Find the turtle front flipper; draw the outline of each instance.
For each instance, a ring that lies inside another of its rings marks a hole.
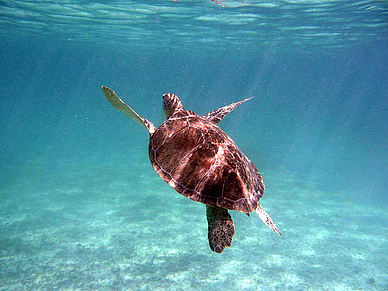
[[[234,233],[234,223],[227,209],[222,208],[214,206],[206,205],[206,212],[208,224],[208,235],[209,245],[212,251],[219,253],[223,251],[225,247],[231,246],[232,240]]]
[[[134,110],[122,101],[114,91],[109,88],[105,86],[102,86],[102,91],[107,100],[114,106],[114,108],[118,110],[134,121],[146,127],[150,134],[152,135],[155,131],[156,129],[152,122],[151,122],[137,114]]]
[[[281,234],[277,227],[270,216],[269,216],[261,205],[262,204],[258,203],[257,207],[255,210],[255,211],[261,220],[275,232],[280,235],[282,235]]]
[[[254,97],[251,97],[238,102],[233,103],[229,105],[222,107],[216,110],[210,112],[203,116],[205,118],[211,121],[216,124],[220,122],[225,116],[241,104],[253,98]]]

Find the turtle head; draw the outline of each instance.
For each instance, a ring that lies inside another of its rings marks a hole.
[[[168,93],[163,95],[163,110],[165,115],[167,119],[174,113],[179,110],[183,110],[183,106],[180,100],[177,95],[170,93]]]

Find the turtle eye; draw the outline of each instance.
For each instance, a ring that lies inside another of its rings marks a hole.
[[[168,93],[163,95],[163,110],[166,117],[167,119],[173,112],[173,103],[171,99],[171,93]]]
[[[176,95],[171,93],[168,93],[163,95],[163,100],[165,101],[167,100],[171,102],[175,99],[177,99],[177,96]]]
[[[163,97],[163,109],[167,109],[168,108],[173,107],[173,99],[171,97],[172,94],[170,93],[166,94],[164,94]]]

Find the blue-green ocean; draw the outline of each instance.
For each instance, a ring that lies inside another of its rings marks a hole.
[[[323,0],[241,1],[181,0],[96,1],[74,0],[58,1],[2,0],[0,8],[0,290],[388,290],[388,2],[367,0],[349,1]],[[255,97],[229,114],[219,125],[255,164],[263,177],[266,188],[261,203],[280,229],[282,236],[273,233],[254,213],[250,216],[231,210],[236,230],[232,245],[219,254],[212,252],[208,246],[205,206],[180,195],[155,173],[148,158],[149,135],[145,129],[114,109],[102,94],[101,85],[109,86],[138,113],[158,126],[164,122],[162,95],[169,92],[177,94],[185,107],[201,115],[231,103],[250,97]]]

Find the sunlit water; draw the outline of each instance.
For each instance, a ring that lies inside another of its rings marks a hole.
[[[190,290],[388,290],[387,216],[388,158],[388,9],[386,1],[223,1],[221,6],[211,1],[165,1],[114,1],[110,3],[82,1],[0,1],[0,83],[2,90],[0,116],[0,290]],[[232,212],[236,230],[232,245],[221,254],[213,253],[208,246],[205,207],[178,194],[158,177],[148,161],[148,135],[146,130],[116,111],[104,98],[100,89],[103,84],[112,87],[126,103],[157,126],[164,121],[160,97],[167,92],[178,93],[185,107],[202,115],[217,108],[248,97],[255,97],[232,112],[220,124],[258,168],[264,178],[266,190],[261,202],[284,235],[279,237],[264,225],[257,216]]]

